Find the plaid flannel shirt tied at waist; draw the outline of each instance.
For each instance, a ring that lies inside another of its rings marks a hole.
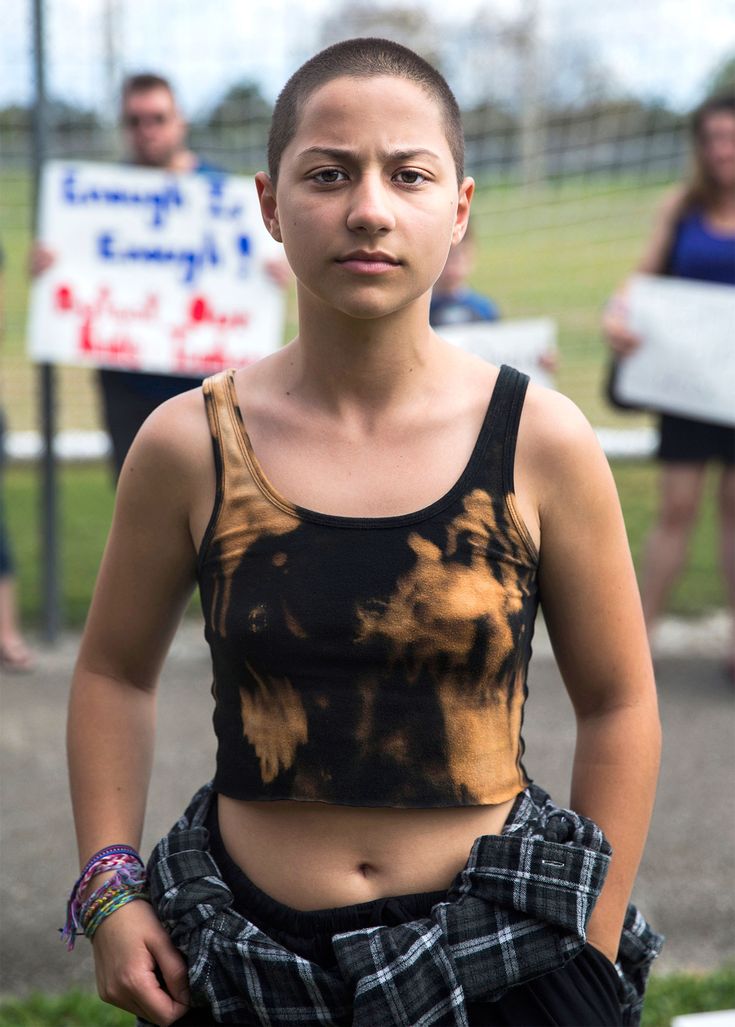
[[[600,830],[592,821],[555,805],[540,787],[532,785],[519,795],[501,835],[480,835],[473,844],[467,863],[455,878],[444,900],[433,906],[429,917],[392,927],[380,926],[336,934],[332,941],[338,965],[327,969],[289,951],[231,908],[233,897],[207,849],[208,833],[203,825],[214,796],[209,784],[199,791],[181,819],[154,850],[149,863],[151,898],[157,914],[188,961],[193,1004],[209,1006],[218,1022],[292,1027],[297,1025],[432,1025],[468,1027],[465,1001],[494,1001],[509,989],[564,965],[584,948],[587,923],[606,876],[612,850]],[[662,942],[632,905],[626,918],[618,965],[624,1023],[638,1024],[648,969]]]

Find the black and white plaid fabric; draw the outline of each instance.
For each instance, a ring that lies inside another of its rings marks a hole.
[[[196,794],[184,815],[154,849],[148,866],[152,901],[161,920],[188,961],[193,1004],[210,1008],[217,1022],[285,1027],[315,1025],[468,1027],[465,1001],[494,1001],[509,989],[564,965],[584,948],[587,921],[604,882],[612,851],[599,828],[589,820],[555,805],[544,791],[533,784],[518,797],[502,835],[482,835],[475,840],[465,867],[456,877],[445,898],[432,908],[430,916],[397,926],[364,928],[333,936],[337,965],[328,970],[286,949],[232,908],[232,895],[207,849],[208,833],[204,826],[213,794],[209,784]],[[633,1025],[639,1023],[646,978],[663,941],[633,906],[628,907],[617,966],[624,998],[623,1023]]]

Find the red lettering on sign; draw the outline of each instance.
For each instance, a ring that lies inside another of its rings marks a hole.
[[[73,295],[69,286],[65,285],[58,285],[55,295],[55,305],[58,310],[62,310],[64,311],[73,309]]]
[[[80,327],[79,342],[78,346],[79,350],[89,357],[101,358],[103,363],[110,363],[114,365],[123,364],[127,367],[132,368],[140,366],[140,362],[138,358],[138,348],[134,341],[125,335],[113,336],[104,340],[94,335],[93,317],[88,316],[83,319]]]

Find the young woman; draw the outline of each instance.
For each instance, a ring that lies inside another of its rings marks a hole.
[[[298,281],[299,333],[289,347],[249,368],[219,375],[159,408],[144,425],[122,471],[112,527],[73,680],[68,734],[71,783],[83,874],[72,903],[73,921],[91,934],[102,997],[155,1023],[349,1024],[610,1024],[634,1021],[656,939],[627,904],[651,814],[659,754],[659,720],[644,624],[615,487],[592,430],[571,401],[447,345],[428,326],[431,288],[466,229],[474,183],[464,176],[461,125],[457,103],[441,76],[411,51],[385,40],[359,39],[335,45],[308,61],[288,82],[273,112],[268,173],[256,176],[263,219],[282,244]],[[168,646],[197,579],[213,658],[214,722],[219,741],[216,775],[150,857],[146,886],[137,857],[153,750],[155,685]],[[579,724],[569,812],[555,806],[527,777],[520,734],[533,623],[539,596]],[[631,978],[624,960],[634,951],[638,969]],[[132,901],[147,886],[152,903]]]
[[[725,579],[729,604],[733,612],[732,645],[726,671],[735,681],[735,427],[665,414],[660,417],[660,441],[658,457],[661,462],[658,516],[646,543],[641,585],[643,608],[649,630],[655,625],[668,594],[683,567],[692,530],[698,518],[707,466],[712,460],[721,464],[718,498],[720,533],[720,562]],[[694,170],[690,181],[668,192],[660,205],[654,228],[636,271],[651,274],[662,274],[735,286],[735,95],[710,98],[693,116]],[[603,325],[610,347],[621,356],[631,353],[641,341],[626,325],[625,285],[608,306]]]

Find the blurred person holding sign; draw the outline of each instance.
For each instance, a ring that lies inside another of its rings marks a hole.
[[[470,224],[462,241],[455,247],[451,249],[443,270],[432,291],[430,310],[430,322],[435,328],[448,325],[498,321],[501,315],[498,307],[494,301],[469,287],[469,279],[476,262],[476,245],[472,228]]]
[[[475,182],[465,175],[461,112],[445,79],[420,56],[392,41],[362,37],[330,46],[297,69],[279,96],[270,126],[268,167],[255,178],[263,224],[285,249],[297,280],[299,332],[289,345],[247,367],[220,372],[155,411],[140,431],[121,472],[113,521],[73,678],[68,731],[70,777],[82,873],[70,896],[65,937],[92,937],[99,989],[107,1000],[157,1024],[400,1025],[602,1027],[638,1023],[647,972],[662,942],[629,900],[653,805],[660,741],[654,682],[637,588],[614,481],[591,426],[571,401],[506,365],[499,368],[442,340],[429,324],[430,291],[467,224]],[[160,666],[197,580],[212,658],[217,770],[144,865],[138,850],[154,749],[156,689]],[[533,629],[541,600],[578,727],[568,810],[559,806],[526,774],[522,728]]]
[[[506,339],[507,332],[486,331],[485,325],[496,326],[501,317],[500,309],[493,300],[471,288],[468,281],[476,263],[476,244],[472,227],[468,224],[468,230],[460,243],[451,249],[443,270],[432,291],[430,310],[430,323],[448,340],[495,363],[506,362],[539,379],[542,385],[552,385],[552,375],[558,370],[558,357],[555,342],[541,342],[541,350],[529,359],[525,349],[539,350],[538,338],[555,333],[555,325],[536,322],[509,322],[526,345],[517,344],[521,358],[514,364],[512,339]]]
[[[211,177],[213,198],[217,195],[218,181],[227,179],[222,169],[204,161],[187,147],[187,126],[169,82],[159,75],[146,73],[129,76],[122,87],[121,119],[129,166],[182,174],[195,174]],[[104,366],[104,359],[100,359],[99,379],[101,390],[105,425],[111,438],[115,471],[118,476],[126,455],[141,424],[160,403],[201,384],[205,373],[154,373],[143,370],[124,369],[125,356],[118,347],[116,361],[121,367]],[[36,278],[55,266],[58,254],[42,240],[33,245],[30,262],[31,274]],[[90,204],[100,191],[93,186],[84,194],[83,185],[75,181],[63,185],[68,197],[77,192],[75,200],[80,208]],[[285,286],[291,278],[288,268],[282,258],[267,261],[267,271],[279,286]],[[101,246],[101,254],[111,264],[122,257],[113,250],[113,242],[108,239],[106,249]],[[195,254],[189,261],[203,263],[209,257],[214,264],[217,254]],[[202,321],[209,310],[200,303],[191,316]],[[124,183],[109,186],[108,196],[121,195]],[[68,310],[74,299],[65,292],[58,302]],[[169,199],[171,208],[181,204],[181,198],[172,189]],[[162,198],[153,210],[158,214],[167,209]],[[145,265],[140,263],[139,273],[143,282],[147,272]],[[34,355],[39,359],[54,357],[37,351]],[[40,334],[48,336],[48,332],[40,329]]]
[[[735,287],[735,96],[720,96],[707,100],[693,115],[694,170],[690,181],[671,190],[662,200],[651,237],[635,271],[644,275],[664,275],[674,303],[676,278],[691,283],[713,283],[713,319],[722,320],[720,296],[728,296],[721,287]],[[732,650],[726,671],[735,679],[735,437],[734,414],[731,419],[683,416],[675,413],[677,397],[672,389],[670,404],[661,416],[658,458],[662,462],[658,516],[645,546],[641,583],[644,613],[650,632],[660,615],[667,596],[684,565],[691,534],[698,516],[708,462],[715,461],[722,465],[718,496],[721,564],[726,583],[728,599],[734,613]],[[630,303],[647,283],[633,280],[632,285],[624,283],[606,307],[602,326],[610,348],[623,362],[647,343],[631,327]],[[732,355],[720,369],[722,398],[719,409],[732,408],[735,382],[725,368],[732,367]],[[706,336],[709,318],[700,312],[696,315],[701,335]],[[691,354],[691,377],[696,380],[698,358]],[[699,311],[704,310],[704,300],[699,299]]]

